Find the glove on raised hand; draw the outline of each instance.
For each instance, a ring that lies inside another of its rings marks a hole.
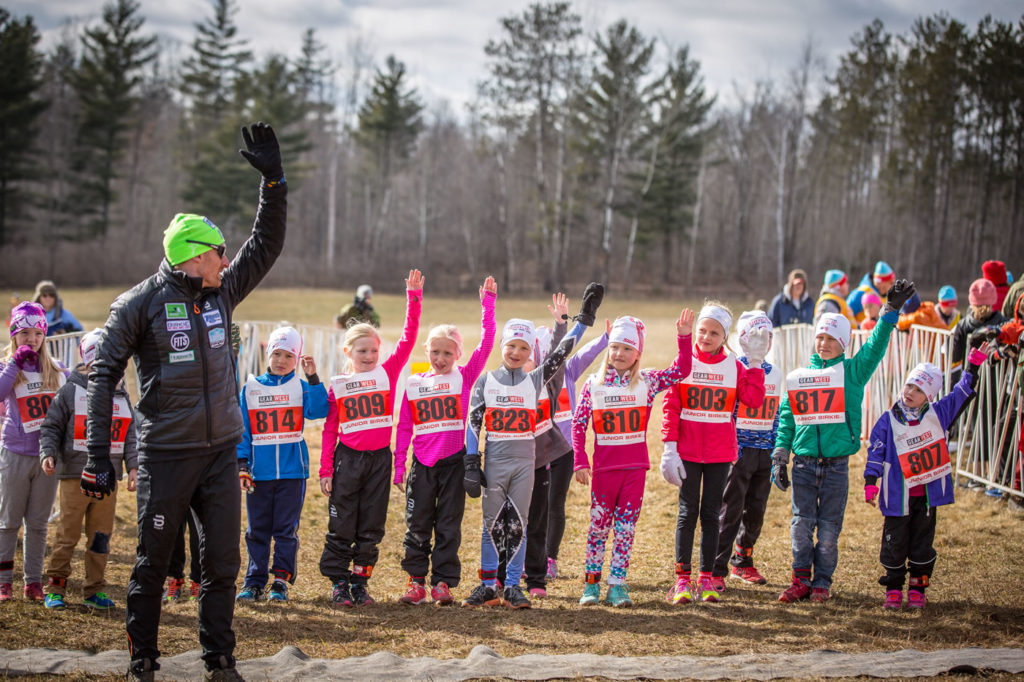
[[[12,361],[20,369],[24,369],[28,365],[34,364],[37,360],[38,356],[37,352],[27,345],[22,345],[16,349],[12,355]]]
[[[968,337],[968,346],[971,348],[977,348],[983,344],[994,340],[999,337],[1001,331],[999,327],[990,326],[982,327],[971,333]]]
[[[116,473],[109,456],[94,456],[90,454],[81,475],[80,487],[85,495],[101,500],[107,495],[114,491],[117,481]]]
[[[585,326],[591,327],[595,324],[596,318],[596,313],[603,300],[604,292],[604,288],[601,283],[591,282],[586,288],[583,295],[580,312],[575,319]]]
[[[790,483],[788,473],[789,453],[785,448],[779,447],[774,450],[772,456],[771,479],[773,484],[781,491],[785,492],[790,487]]]
[[[269,124],[260,122],[252,124],[249,128],[242,127],[241,132],[246,149],[239,150],[239,154],[244,158],[268,180],[278,181],[283,178],[284,174],[281,161],[280,147],[273,129]]]
[[[749,329],[745,335],[741,335],[739,339],[739,343],[744,354],[747,358],[750,368],[760,368],[767,353],[771,337],[771,333],[768,329],[760,328]]]
[[[680,487],[686,477],[685,469],[681,460],[678,454],[677,443],[672,441],[664,442],[664,449],[660,465],[660,470],[663,477],[669,484]]]
[[[464,478],[464,488],[468,496],[472,498],[477,498],[481,496],[482,487],[486,487],[486,479],[481,468],[481,457],[479,454],[473,455],[468,454],[464,456],[465,469]]]
[[[898,313],[904,304],[912,297],[915,292],[914,284],[904,279],[899,279],[893,285],[887,295],[887,300],[880,314],[884,316],[887,312],[894,311]]]

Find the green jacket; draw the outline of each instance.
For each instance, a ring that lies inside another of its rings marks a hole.
[[[784,448],[796,455],[815,457],[841,457],[856,454],[860,449],[860,436],[864,388],[885,354],[894,325],[882,319],[876,325],[871,335],[860,350],[851,358],[841,356],[824,362],[817,353],[812,354],[809,367],[816,370],[830,367],[842,362],[844,366],[845,411],[846,421],[841,423],[796,427],[789,401],[788,392],[784,393],[775,448]]]

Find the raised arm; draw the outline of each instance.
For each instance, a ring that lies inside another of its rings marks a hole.
[[[464,381],[475,381],[485,366],[488,358],[492,351],[496,334],[495,308],[497,293],[497,285],[492,277],[488,277],[480,289],[481,315],[481,338],[462,371]]]
[[[402,335],[397,344],[394,352],[384,361],[383,366],[393,385],[397,378],[398,374],[408,361],[415,346],[419,326],[424,278],[419,270],[411,270],[406,280],[407,302],[405,321]]]
[[[589,469],[590,465],[586,450],[586,435],[592,412],[591,381],[586,381],[581,389],[572,420],[572,443],[574,455],[574,470]]]

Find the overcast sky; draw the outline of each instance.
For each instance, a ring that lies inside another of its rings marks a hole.
[[[625,2],[582,0],[573,3],[591,34],[624,17],[648,36],[659,38],[664,56],[672,49],[689,43],[691,57],[700,61],[709,91],[718,92],[722,102],[734,101],[734,82],[746,91],[759,78],[782,78],[797,62],[801,45],[810,37],[831,73],[839,56],[849,48],[850,37],[877,16],[894,35],[905,32],[917,16],[943,11],[973,27],[986,14],[1015,23],[1021,16],[1021,0],[825,0],[629,0]],[[520,12],[531,3],[523,0],[239,0],[236,22],[256,55],[274,51],[296,56],[304,29],[314,27],[336,61],[345,67],[350,43],[361,35],[379,64],[391,53],[406,63],[413,83],[430,105],[447,99],[457,114],[474,96],[476,83],[485,76],[483,47],[488,39],[500,37],[498,18]],[[212,14],[207,0],[141,0],[141,10],[146,19],[145,30],[159,34],[169,48],[186,52],[194,34],[194,23]],[[102,0],[10,0],[4,4],[17,16],[31,14],[44,35],[44,47],[52,44],[69,18],[79,25],[99,19]]]

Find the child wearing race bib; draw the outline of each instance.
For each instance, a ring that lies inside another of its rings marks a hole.
[[[24,523],[23,555],[24,589],[25,598],[32,601],[44,601],[42,578],[48,518],[56,495],[57,479],[43,474],[39,460],[40,429],[53,396],[66,381],[67,373],[61,364],[49,357],[45,340],[47,327],[45,310],[38,303],[22,302],[11,311],[10,334],[11,340],[0,368],[0,397],[5,403],[5,412],[0,440],[0,527],[0,602],[13,600],[14,559],[19,530]]]
[[[466,417],[470,391],[483,369],[492,350],[496,331],[495,308],[497,285],[492,277],[488,277],[479,290],[481,310],[481,339],[464,366],[455,365],[462,354],[462,336],[453,324],[439,325],[429,332],[425,346],[431,370],[409,377],[400,410],[395,453],[394,485],[405,490],[407,499],[405,549],[402,567],[409,575],[407,592],[399,599],[403,603],[417,605],[427,602],[426,577],[430,569],[430,598],[438,605],[451,605],[454,601],[450,590],[460,584],[461,564],[458,556],[466,494],[463,487]],[[411,443],[413,459],[406,479],[406,454]]]
[[[914,292],[913,284],[899,279],[891,289],[880,320],[863,346],[852,358],[846,358],[844,352],[850,340],[851,324],[843,315],[827,313],[818,320],[815,330],[815,351],[808,367],[792,371],[787,376],[772,467],[772,481],[783,492],[790,487],[788,468],[790,452],[794,454],[791,535],[793,558],[792,584],[778,598],[784,604],[806,599],[821,603],[831,598],[830,588],[838,561],[838,539],[842,528],[849,486],[849,457],[859,451],[861,415],[864,387],[883,358],[902,306]]]
[[[298,331],[288,325],[271,331],[267,344],[267,371],[258,377],[249,376],[240,393],[240,405],[243,421],[242,440],[237,447],[240,485],[245,495],[248,524],[245,535],[248,563],[243,585],[236,597],[237,601],[254,602],[261,598],[270,575],[274,578],[266,599],[285,603],[288,599],[288,585],[294,584],[297,569],[298,529],[309,473],[309,453],[303,434],[304,420],[325,419],[329,408],[327,391],[317,375],[315,361],[310,355],[302,355],[302,338]],[[300,365],[306,381],[297,378],[296,365]],[[274,544],[273,563],[270,567],[271,539]]]
[[[924,608],[926,601],[925,593],[937,558],[933,545],[936,525],[936,507],[954,503],[953,465],[947,448],[946,433],[973,396],[978,367],[985,361],[985,354],[976,349],[971,352],[967,369],[950,394],[935,400],[943,382],[942,372],[932,363],[919,363],[908,375],[902,391],[890,411],[880,417],[872,429],[864,474],[866,503],[879,508],[884,517],[880,561],[887,574],[878,580],[886,589],[884,609],[899,609],[903,604],[903,587],[908,571],[910,576],[906,605],[911,608]]]
[[[117,488],[101,500],[83,494],[80,487],[81,474],[89,457],[86,446],[87,386],[102,329],[96,329],[82,336],[79,348],[83,360],[54,397],[40,431],[40,456],[43,473],[59,480],[60,518],[48,565],[45,605],[48,609],[65,609],[65,598],[72,557],[84,527],[87,544],[84,555],[85,579],[83,585],[84,605],[99,610],[109,609],[115,604],[103,590],[107,584],[104,577],[115,514]],[[118,480],[122,475],[122,467],[128,471],[127,491],[135,492],[138,464],[136,429],[128,394],[121,384],[113,395],[110,456]]]
[[[640,370],[645,341],[644,323],[635,317],[619,317],[610,329],[608,348],[602,370],[590,377],[582,387],[573,418],[573,442],[575,477],[580,484],[591,484],[591,510],[586,553],[585,586],[580,605],[594,605],[599,602],[601,574],[609,531],[615,529],[606,602],[615,607],[632,607],[626,579],[636,526],[642,505],[646,473],[650,467],[646,436],[652,403],[658,393],[685,379],[690,374],[691,358],[689,351],[694,314],[685,308],[676,322],[678,354],[674,363],[665,370]],[[595,435],[592,478],[586,450],[586,434],[592,416]]]
[[[753,407],[741,402],[737,405],[736,432],[739,457],[731,466],[726,480],[720,517],[717,555],[711,575],[720,585],[727,573],[734,578],[753,584],[765,584],[766,580],[754,566],[753,549],[760,535],[771,486],[771,458],[779,420],[778,411],[784,377],[778,367],[763,360],[760,365],[765,375],[765,391],[764,400],[760,407]],[[736,326],[741,345],[748,342],[749,332],[754,329],[765,329],[771,334],[773,327],[770,319],[758,310],[742,313]],[[738,359],[748,368],[752,362],[746,355]]]
[[[390,448],[393,426],[394,387],[415,345],[419,325],[424,278],[419,270],[411,270],[406,281],[407,305],[403,332],[394,351],[383,363],[379,363],[380,335],[372,325],[364,323],[354,325],[346,332],[343,349],[348,360],[346,373],[331,378],[328,393],[329,409],[323,432],[319,475],[322,494],[329,496],[329,525],[319,571],[333,583],[332,606],[347,607],[374,604],[366,586],[379,554],[378,546],[384,535],[388,504],[392,454]]]
[[[593,325],[596,311],[603,297],[603,286],[591,282],[584,293],[581,311],[573,328],[539,367],[527,373],[523,368],[532,355],[535,332],[533,322],[514,318],[505,324],[502,334],[502,366],[480,377],[474,385],[467,428],[464,484],[467,495],[476,498],[483,492],[480,583],[462,603],[464,607],[496,606],[504,603],[511,609],[531,608],[531,604],[520,587],[524,563],[529,508],[532,494],[535,457],[535,430],[539,401],[545,387],[555,375],[587,327]],[[564,294],[555,294],[549,307],[555,321],[555,339],[566,335],[568,304]],[[504,591],[498,592],[499,547],[508,558]],[[481,469],[481,429],[486,425],[485,467]]]
[[[724,348],[732,323],[732,314],[727,307],[715,301],[707,301],[698,315],[690,375],[667,393],[663,406],[662,434],[665,445],[661,468],[665,481],[679,487],[677,528],[675,538],[675,584],[666,597],[670,604],[687,604],[695,601],[718,602],[724,587],[723,576],[713,577],[719,542],[719,519],[726,479],[738,452],[736,425],[737,400],[754,409],[761,408],[765,398],[763,360],[770,342],[770,330],[763,325],[748,329],[740,337],[740,345],[751,366],[747,367]],[[701,522],[700,562],[698,580],[693,581],[691,561],[697,519]]]

